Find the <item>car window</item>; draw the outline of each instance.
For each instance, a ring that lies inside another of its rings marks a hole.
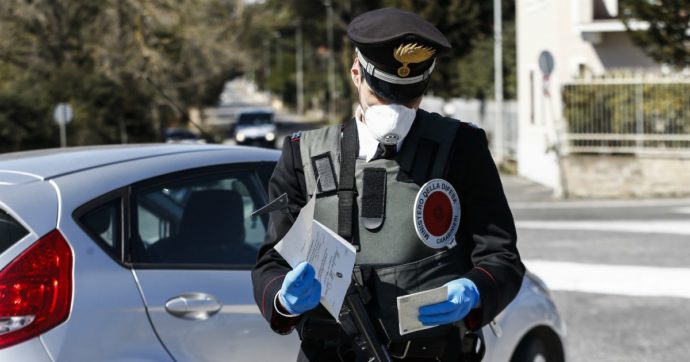
[[[261,184],[252,171],[237,171],[229,173],[209,175],[165,183],[135,191],[133,201],[133,236],[130,242],[133,261],[141,263],[192,265],[221,265],[251,267],[255,262],[257,252],[264,238],[266,230],[265,225],[266,220],[260,217],[251,217],[251,212],[265,204],[265,197],[261,189]]]
[[[0,209],[0,254],[4,253],[9,248],[24,237],[30,233],[25,228],[4,210]]]
[[[273,115],[270,113],[244,113],[239,116],[238,123],[239,125],[248,126],[254,126],[269,125],[273,123]]]
[[[98,206],[87,212],[79,219],[85,230],[95,239],[108,249],[116,253],[119,248],[121,238],[120,236],[121,230],[120,226],[121,204],[121,199],[117,198]]]

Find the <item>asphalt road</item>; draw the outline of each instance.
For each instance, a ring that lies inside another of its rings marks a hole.
[[[313,122],[306,122],[290,118],[286,118],[280,114],[276,116],[277,137],[276,140],[276,148],[282,149],[282,144],[284,140],[285,136],[291,135],[292,133],[305,130],[314,129],[325,125],[325,123]]]
[[[319,122],[315,122],[297,121],[293,119],[281,118],[280,114],[276,116],[276,137],[275,148],[279,150],[282,149],[283,144],[285,137],[291,135],[295,132],[313,129],[324,126],[326,123]],[[226,140],[225,142],[229,144],[234,144],[234,140]]]
[[[516,177],[504,177],[504,184],[518,227],[519,249],[527,267],[545,280],[567,325],[569,361],[690,361],[690,199],[610,201],[552,201],[549,190]]]

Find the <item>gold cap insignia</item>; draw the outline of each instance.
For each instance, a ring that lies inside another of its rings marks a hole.
[[[396,60],[403,64],[402,66],[397,69],[397,72],[400,77],[407,77],[411,71],[407,64],[414,63],[420,63],[425,61],[432,57],[436,50],[430,47],[423,46],[416,43],[401,45],[395,49],[393,55]]]

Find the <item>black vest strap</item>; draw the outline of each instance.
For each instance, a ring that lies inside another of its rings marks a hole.
[[[439,142],[425,138],[418,139],[415,157],[412,162],[412,166],[411,175],[414,180],[419,180],[419,182],[425,181],[431,178],[432,173],[439,147]]]
[[[353,118],[344,124],[341,142],[340,176],[338,192],[338,234],[342,237],[358,247],[358,243],[353,239],[353,211],[355,199],[355,174],[356,160],[358,153],[358,138],[356,120]]]
[[[399,181],[410,180],[420,185],[432,178],[443,178],[447,175],[451,158],[454,151],[455,140],[461,121],[445,117],[435,113],[429,113],[420,109],[410,131],[404,141],[398,156],[400,167]]]

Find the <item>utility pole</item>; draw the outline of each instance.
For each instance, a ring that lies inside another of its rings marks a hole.
[[[271,72],[271,68],[270,51],[271,51],[270,44],[270,39],[264,37],[263,42],[263,52],[264,56],[263,63],[263,71],[264,77],[263,75],[264,81],[263,79],[264,90],[268,95],[268,100],[269,106],[272,102],[272,97],[270,85]]]
[[[302,25],[300,20],[297,24],[296,37],[296,73],[297,109],[297,113],[301,115],[304,114],[304,106],[303,73],[303,62]]]
[[[283,71],[283,58],[282,54],[281,37],[281,33],[277,31],[275,32],[274,33],[275,44],[276,50],[276,64],[277,70],[280,75],[282,75]]]
[[[284,102],[284,90],[283,83],[284,85],[283,76],[284,72],[283,67],[283,61],[281,41],[281,32],[276,31],[272,34],[274,35],[276,51],[276,71],[278,78],[279,76],[279,81],[280,87],[278,91],[280,93],[280,97],[281,102]]]
[[[333,23],[333,10],[331,0],[325,0],[324,4],[325,4],[327,12],[327,39],[329,51],[328,56],[328,72],[329,106],[328,104],[329,113],[328,117],[330,122],[334,121],[336,117],[335,89],[334,58]]]
[[[495,161],[499,164],[503,162],[504,155],[503,102],[503,80],[502,57],[502,17],[501,0],[494,0],[494,77],[495,99],[495,124],[493,140]]]
[[[268,81],[271,75],[271,66],[270,51],[271,53],[270,44],[270,39],[266,38],[264,39],[263,40],[263,51],[264,57],[263,61],[264,65],[263,72],[264,70],[264,82],[267,88],[268,88]]]

